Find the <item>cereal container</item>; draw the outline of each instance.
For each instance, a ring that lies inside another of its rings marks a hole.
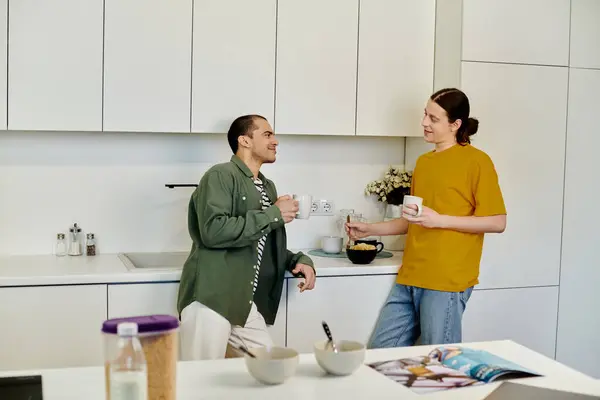
[[[135,322],[138,326],[139,338],[146,358],[148,377],[148,400],[176,400],[176,370],[178,355],[178,340],[179,322],[177,318],[167,315],[151,315],[149,316],[139,316],[107,320],[103,323],[102,330],[104,345],[104,356],[106,399],[110,400],[110,381],[109,376],[111,357],[115,352],[118,340],[117,329],[118,324],[122,322]]]

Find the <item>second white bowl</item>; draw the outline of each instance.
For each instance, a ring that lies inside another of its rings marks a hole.
[[[355,341],[335,341],[339,353],[334,353],[330,345],[328,347],[328,339],[314,343],[314,349],[315,357],[320,367],[325,371],[331,374],[340,376],[349,375],[356,371],[363,364],[365,357],[365,345]]]

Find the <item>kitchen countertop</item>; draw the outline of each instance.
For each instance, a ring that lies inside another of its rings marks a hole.
[[[164,282],[179,281],[181,274],[181,269],[172,268],[166,269],[141,269],[129,270],[117,254],[101,254],[93,257],[79,256],[79,257],[44,255],[4,256],[0,257],[0,287],[58,285],[106,284],[125,283]],[[395,274],[399,268],[402,258],[402,252],[392,252],[394,257],[377,259],[368,265],[355,265],[345,258],[330,258],[310,256],[314,262],[318,277],[329,276],[341,276]]]
[[[256,382],[247,372],[243,358],[194,362],[179,362],[177,373],[177,399],[223,399],[272,400],[355,399],[483,399],[500,385],[497,383],[425,394],[417,394],[366,366],[362,366],[352,375],[344,377],[327,376],[319,368],[312,354],[302,354],[296,374],[281,385],[267,386]],[[463,343],[463,347],[485,350],[540,373],[542,377],[519,379],[521,384],[600,396],[600,382],[529,349],[511,341]],[[104,371],[102,367],[34,371],[0,372],[0,376],[18,376],[41,374],[43,382],[44,400],[84,399],[89,400],[104,400]],[[367,350],[366,363],[428,354],[434,346],[415,346],[391,349]]]

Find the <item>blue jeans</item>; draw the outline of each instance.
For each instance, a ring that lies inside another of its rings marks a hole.
[[[425,345],[460,343],[462,339],[462,318],[467,302],[471,295],[473,288],[469,288],[462,292],[444,292],[403,285],[395,284],[392,289],[386,302],[382,309],[368,348],[385,348],[411,346],[415,344],[417,339],[421,338],[420,344]]]

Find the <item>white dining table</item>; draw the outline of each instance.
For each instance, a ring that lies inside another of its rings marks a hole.
[[[272,386],[260,384],[249,375],[243,358],[208,361],[179,362],[177,368],[177,400],[236,399],[257,400],[370,399],[484,399],[501,384],[495,383],[423,394],[418,394],[363,364],[353,375],[342,377],[330,376],[321,370],[312,354],[301,354],[296,374],[282,384]],[[592,395],[600,396],[600,381],[588,376],[514,342],[508,340],[502,341],[463,343],[459,346],[476,349],[482,349],[537,372],[544,376],[512,380],[520,384]],[[42,375],[44,400],[67,400],[74,399],[105,400],[104,367],[81,368],[51,369],[35,371],[10,371],[0,372],[0,376]],[[436,346],[416,346],[402,348],[367,350],[365,363],[426,355]]]

